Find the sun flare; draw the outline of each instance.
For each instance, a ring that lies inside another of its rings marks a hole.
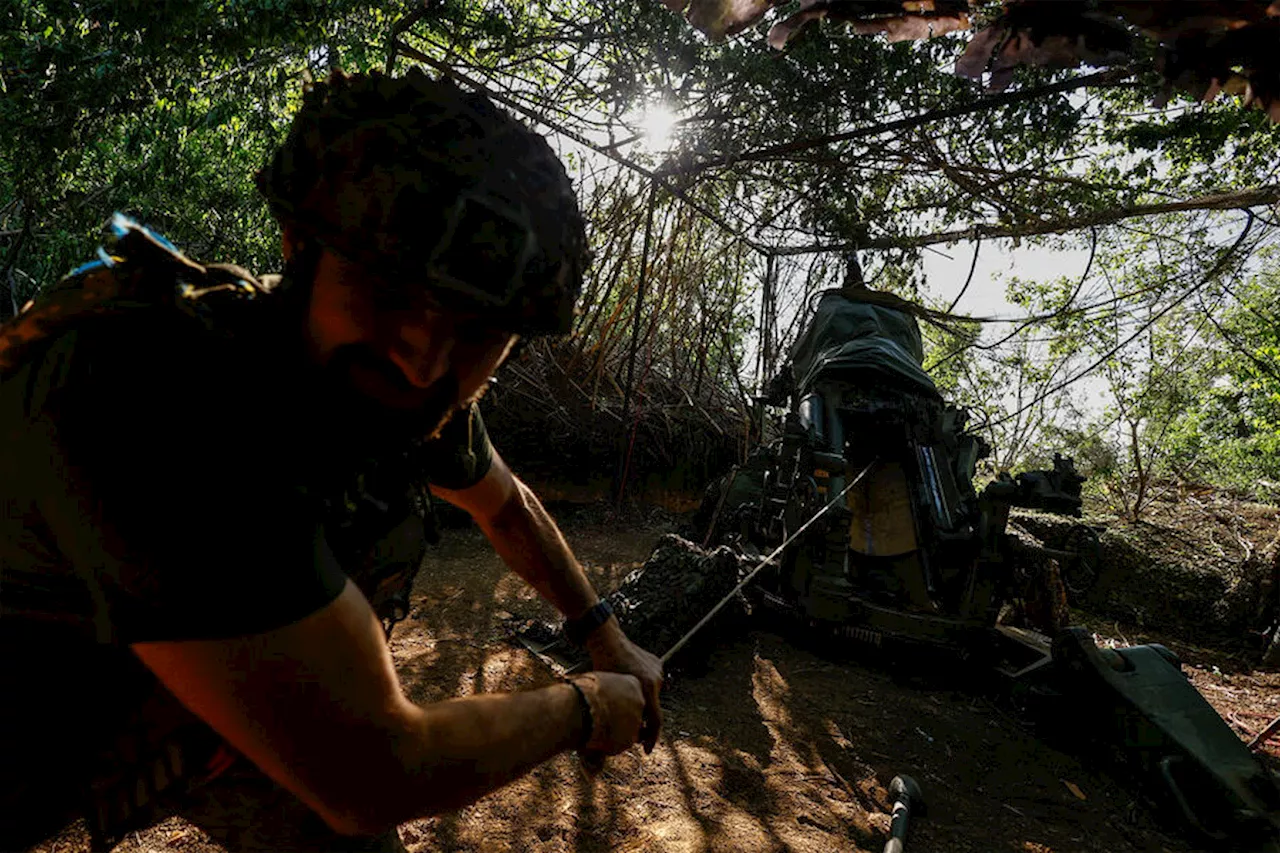
[[[641,119],[640,125],[645,145],[652,151],[664,151],[670,147],[677,119],[675,113],[667,106],[660,104],[651,104],[645,111]]]

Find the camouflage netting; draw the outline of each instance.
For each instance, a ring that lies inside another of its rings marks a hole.
[[[936,386],[922,367],[923,343],[917,322],[909,313],[869,302],[853,301],[844,297],[841,291],[832,291],[823,295],[809,324],[790,352],[794,385],[803,392],[813,387],[820,377],[859,379],[874,376],[891,385],[932,397],[937,395]]]
[[[1071,604],[1088,618],[1107,620],[1199,645],[1227,644],[1261,655],[1258,639],[1277,619],[1275,584],[1280,577],[1280,536],[1244,561],[1215,558],[1179,539],[1179,531],[1150,525],[1090,523],[1055,515],[1017,510],[1011,514],[1009,534],[1019,574],[1016,580],[1019,611],[1003,614],[1017,624],[1065,627],[1073,617],[1066,602],[1053,594],[1062,585],[1033,583],[1043,572],[1069,581],[1073,571],[1070,559],[1039,553],[1039,547],[1069,552],[1089,549],[1097,579],[1071,597]],[[725,546],[709,553],[677,535],[665,535],[645,563],[630,574],[608,597],[630,638],[660,656],[728,594],[755,563]],[[586,660],[584,652],[562,640],[558,624],[518,619],[512,627],[534,647],[550,646],[545,655],[567,669]],[[741,628],[750,609],[745,596],[740,594],[699,634],[691,646],[705,648],[723,640],[727,632]],[[1280,665],[1280,640],[1271,654]]]
[[[1005,605],[999,620],[1003,624],[1011,624],[1034,629],[1051,637],[1072,624],[1069,609],[1069,595],[1062,579],[1061,564],[1058,560],[1041,552],[1044,543],[1014,522],[1007,527],[1008,543],[1012,561],[1016,572],[1013,591],[1016,598]]]
[[[1152,631],[1166,632],[1193,643],[1220,641],[1239,643],[1249,633],[1263,628],[1268,614],[1262,613],[1269,553],[1259,553],[1244,562],[1214,555],[1182,537],[1177,530],[1149,524],[1120,525],[1112,522],[1098,536],[1097,582],[1074,605],[1093,615]],[[1010,520],[1045,546],[1066,551],[1076,550],[1088,535],[1091,526],[1080,521],[1048,514],[1014,511]]]
[[[675,534],[667,534],[660,539],[653,552],[643,565],[629,574],[617,589],[606,596],[631,641],[658,655],[665,653],[719,603],[754,565],[727,547],[708,552]],[[704,644],[741,625],[749,610],[745,597],[740,595],[729,602],[697,636],[694,646]],[[534,621],[518,625],[518,633],[538,644],[564,643],[559,627]],[[575,654],[557,651],[554,658],[568,667],[576,659],[586,659],[581,651],[574,649]]]
[[[723,599],[753,566],[726,546],[709,552],[672,533],[663,537],[643,566],[628,575],[618,589],[607,595],[630,639],[660,655],[668,650],[718,603]],[[748,613],[745,597],[729,603],[705,629],[708,636],[733,624]]]
[[[518,268],[520,284],[511,301],[463,303],[464,309],[482,307],[498,322],[525,335],[568,332],[586,258],[585,232],[575,193],[563,165],[546,140],[491,103],[484,95],[463,92],[448,79],[434,80],[415,67],[401,77],[334,72],[326,81],[310,84],[286,141],[258,175],[258,185],[278,220],[394,283],[424,284],[442,297],[453,289],[442,286],[441,273],[446,262],[467,267],[444,271],[476,278],[469,284],[482,292]],[[521,253],[526,228],[536,237],[527,259]],[[487,269],[489,256],[510,258],[510,264]],[[459,246],[435,245],[441,234]]]

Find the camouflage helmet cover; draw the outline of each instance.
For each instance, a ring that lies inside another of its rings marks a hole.
[[[448,80],[433,80],[416,68],[402,76],[333,74],[326,82],[310,84],[287,139],[256,179],[277,219],[398,286],[424,286],[448,303],[488,312],[496,325],[523,334],[564,333],[570,326],[586,260],[584,225],[572,186],[562,164],[545,140],[478,94],[465,93]]]

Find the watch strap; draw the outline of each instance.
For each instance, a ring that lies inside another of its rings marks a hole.
[[[566,638],[576,645],[582,646],[591,633],[605,623],[615,613],[612,607],[606,599],[601,599],[592,607],[584,613],[572,619],[568,619],[564,622],[563,631]]]

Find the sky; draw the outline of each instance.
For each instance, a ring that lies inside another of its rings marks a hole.
[[[986,241],[981,247],[971,283],[954,309],[955,313],[971,316],[1021,317],[1026,315],[1026,310],[1009,302],[1005,296],[1007,279],[1014,277],[1030,280],[1045,281],[1066,276],[1078,281],[1087,269],[1090,254],[1087,249],[1057,250],[1036,246],[1012,247],[1010,240]],[[973,243],[964,243],[940,247],[950,258],[934,252],[926,252],[923,261],[927,291],[949,305],[963,287],[972,263]],[[1086,377],[1060,393],[1068,395],[1088,417],[1095,418],[1101,414],[1107,402],[1106,384],[1100,377]],[[1009,324],[987,326],[983,338],[988,340],[1012,330]]]
[[[1011,248],[1008,240],[984,242],[980,249],[978,261],[969,288],[954,309],[956,313],[977,316],[1017,317],[1026,313],[1023,309],[1008,302],[1005,297],[1006,280],[1012,276],[1043,281],[1063,276],[1080,277],[1088,264],[1089,253],[1086,249],[1059,251],[1036,247]],[[964,286],[972,261],[973,243],[960,243],[940,247],[940,252],[924,252],[924,272],[929,293],[950,303]]]

